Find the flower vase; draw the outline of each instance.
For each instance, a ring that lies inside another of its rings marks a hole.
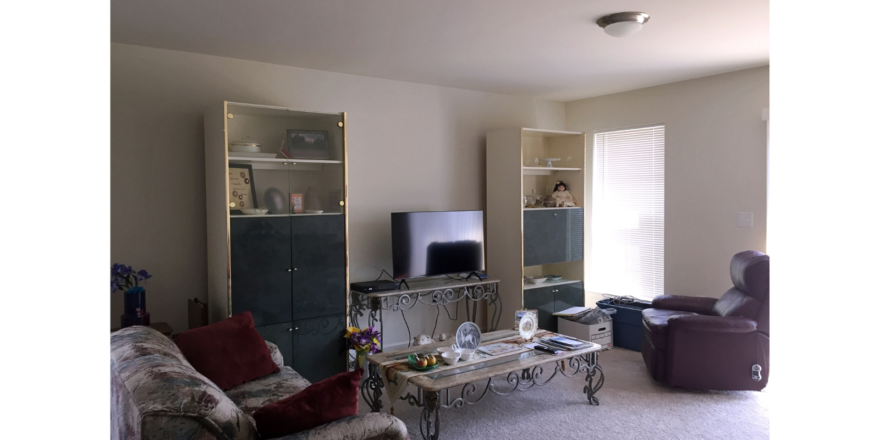
[[[124,295],[124,313],[121,317],[121,328],[125,328],[134,325],[150,326],[150,314],[146,310],[146,304],[145,291],[143,287],[135,286],[127,290]]]
[[[364,351],[356,350],[357,369],[358,368],[363,368],[364,364],[365,358],[368,352]]]

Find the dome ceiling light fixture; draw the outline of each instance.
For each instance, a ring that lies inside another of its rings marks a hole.
[[[597,20],[597,24],[604,29],[605,34],[615,37],[625,37],[638,32],[649,19],[651,15],[641,12],[621,12],[604,16]]]

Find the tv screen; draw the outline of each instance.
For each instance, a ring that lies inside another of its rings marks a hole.
[[[420,212],[392,213],[392,237],[393,275],[395,279],[425,277],[439,275],[480,271],[484,270],[484,250],[483,211],[448,211],[446,212]]]

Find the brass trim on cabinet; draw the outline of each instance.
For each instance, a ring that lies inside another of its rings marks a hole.
[[[348,192],[348,155],[347,132],[346,126],[347,124],[347,112],[342,112],[342,121],[338,124],[343,132],[343,172],[344,176],[343,200],[339,201],[344,219],[345,255],[345,317],[346,327],[350,327],[350,293],[349,289],[350,283],[350,271],[349,264],[350,260],[349,249],[349,216],[347,212]],[[346,372],[348,369],[348,357],[346,354]]]
[[[521,263],[519,280],[520,286],[520,302],[518,310],[525,309],[524,302],[524,221],[524,208],[523,203],[520,202],[520,212],[519,216],[520,228],[520,259]],[[523,145],[525,138],[525,131],[520,127],[520,140],[519,144],[520,148],[520,156],[519,163],[521,168],[523,161],[523,156],[524,152]],[[519,188],[521,192],[518,200],[522,201],[524,197],[523,191],[523,181],[522,172],[520,169],[519,176]]]
[[[227,248],[226,259],[227,263],[226,267],[227,277],[227,317],[232,317],[231,258],[231,237],[230,210],[226,208],[226,240]],[[228,137],[228,120],[234,116],[228,110],[228,101],[223,100],[224,111],[227,115],[227,119],[224,120],[224,142],[223,146],[224,154],[224,162],[225,172],[224,177],[225,197],[227,197],[227,203],[229,203],[229,184],[228,180],[229,170],[229,161],[227,144],[229,144]]]

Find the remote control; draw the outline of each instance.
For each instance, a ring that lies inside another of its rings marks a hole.
[[[537,345],[533,348],[536,350],[545,352],[550,354],[554,354],[554,355],[562,353],[562,351],[556,350],[554,350],[548,347],[541,345]]]

